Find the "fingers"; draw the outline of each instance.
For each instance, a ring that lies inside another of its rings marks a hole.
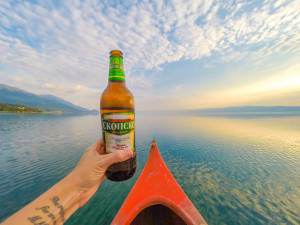
[[[97,153],[101,155],[104,154],[103,144],[103,140],[102,137],[100,138],[89,148],[94,149],[95,149]]]
[[[124,161],[132,157],[133,155],[133,151],[131,150],[119,150],[117,151],[109,154],[103,155],[101,156],[101,160],[103,164],[102,165],[107,168],[108,167],[112,164],[115,163]]]

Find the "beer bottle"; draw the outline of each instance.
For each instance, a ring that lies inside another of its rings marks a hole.
[[[100,102],[101,118],[104,147],[106,155],[115,151],[129,149],[133,151],[133,157],[123,162],[112,164],[106,171],[106,176],[109,180],[116,181],[122,181],[131,178],[134,174],[136,170],[136,160],[135,137],[135,108],[133,95],[126,86],[123,65],[123,55],[121,51],[117,50],[112,50],[110,53],[110,61],[108,85],[102,94]]]

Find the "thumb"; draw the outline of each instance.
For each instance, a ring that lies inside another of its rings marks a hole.
[[[124,161],[132,157],[133,155],[133,151],[131,150],[117,150],[115,152],[103,155],[101,155],[102,162],[105,167],[109,167],[111,164]]]

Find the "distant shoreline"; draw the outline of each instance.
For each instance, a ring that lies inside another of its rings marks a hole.
[[[64,114],[61,112],[29,112],[31,111],[24,112],[8,111],[0,111],[0,113],[7,114]]]
[[[15,115],[20,114],[39,114],[56,115],[97,115],[100,113],[91,113],[79,112],[81,113],[75,112],[64,112],[60,111],[46,112],[45,111],[41,112],[24,112],[8,111],[0,111],[0,114],[17,114]]]

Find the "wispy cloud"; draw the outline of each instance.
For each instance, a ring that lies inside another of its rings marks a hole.
[[[164,1],[157,0],[151,1],[131,1],[122,3],[117,3],[110,1],[84,1],[76,0],[56,1],[47,0],[38,2],[24,1],[1,1],[0,6],[0,53],[0,63],[27,75],[40,84],[49,89],[56,87],[72,88],[79,84],[86,87],[92,87],[96,84],[106,84],[108,68],[108,54],[111,49],[122,49],[125,54],[125,66],[129,79],[129,83],[137,89],[150,89],[155,80],[151,80],[138,71],[144,70],[160,69],[163,64],[183,60],[200,60],[205,57],[211,57],[212,61],[219,63],[246,60],[253,62],[262,63],[273,54],[300,53],[300,5],[297,0],[252,2],[244,1],[186,1],[182,0]]]
[[[41,87],[47,89],[52,90],[59,91],[64,89],[64,86],[62,85],[58,86],[54,84],[50,83],[44,83],[46,84],[42,84]]]
[[[23,81],[23,79],[19,77],[14,77],[13,80],[17,82],[19,82]]]

